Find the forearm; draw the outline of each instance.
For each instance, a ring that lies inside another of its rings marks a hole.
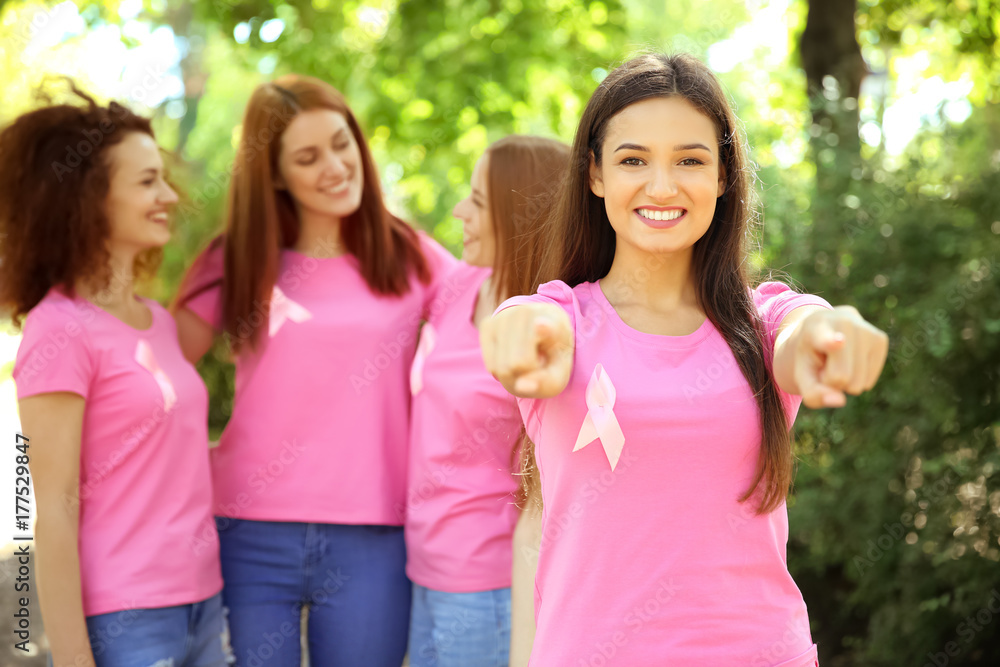
[[[95,663],[87,630],[83,608],[78,546],[78,526],[75,518],[63,510],[56,510],[44,515],[40,514],[36,527],[37,552],[36,557],[38,595],[46,632],[49,639],[54,667],[92,667]]]
[[[531,653],[536,628],[534,612],[534,586],[542,534],[541,523],[541,509],[533,499],[529,498],[516,526],[513,537],[513,553],[511,607],[512,614],[511,627],[510,667],[526,667]]]

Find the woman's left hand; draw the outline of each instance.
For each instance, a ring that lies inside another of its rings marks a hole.
[[[831,310],[823,308],[812,309],[798,318],[793,310],[782,324],[782,331],[775,346],[775,376],[779,386],[787,392],[801,395],[805,404],[810,408],[841,407],[846,404],[846,394],[858,395],[874,386],[884,366],[888,351],[888,336],[868,322],[851,306],[840,306]]]

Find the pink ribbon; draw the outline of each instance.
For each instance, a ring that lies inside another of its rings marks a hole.
[[[433,327],[430,323],[425,323],[423,327],[413,363],[411,367],[410,380],[411,395],[417,395],[422,389],[422,378],[423,370],[426,358],[432,351],[436,344],[436,333]]]
[[[164,402],[164,411],[169,412],[175,404],[177,400],[177,396],[169,377],[159,366],[157,362],[151,346],[145,339],[140,339],[136,348],[135,357],[137,363],[151,373],[159,386]]]
[[[311,313],[302,306],[288,298],[276,284],[272,292],[269,315],[269,337],[274,337],[284,323],[288,320],[298,323],[311,319]]]
[[[587,386],[586,399],[588,411],[573,450],[578,451],[598,438],[601,442],[612,470],[616,467],[623,449],[625,438],[613,409],[616,398],[616,390],[605,370],[601,364],[597,364]]]

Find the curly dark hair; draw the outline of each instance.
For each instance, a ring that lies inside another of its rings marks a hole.
[[[76,103],[53,104],[50,97],[38,94],[45,106],[21,115],[0,132],[0,311],[5,311],[19,329],[25,315],[56,285],[72,295],[74,283],[82,279],[102,290],[111,279],[106,241],[111,231],[104,207],[110,186],[110,164],[106,158],[108,150],[134,131],[155,137],[149,120],[114,102],[102,107],[70,81],[69,86]],[[158,248],[141,254],[136,261],[136,275],[151,275],[157,267],[162,254]]]

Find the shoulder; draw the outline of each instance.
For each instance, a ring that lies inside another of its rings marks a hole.
[[[223,278],[225,265],[225,238],[221,235],[213,239],[209,244],[195,259],[191,266],[190,273],[197,276],[201,280],[209,280]]]
[[[559,305],[565,309],[582,310],[593,301],[593,291],[594,283],[584,282],[572,287],[560,280],[555,280],[540,285],[535,295],[528,297],[538,302],[550,302]]]
[[[751,291],[752,300],[758,312],[762,317],[766,315],[775,315],[779,313],[787,314],[790,310],[805,305],[817,305],[830,307],[829,303],[821,297],[816,295],[800,293],[784,282],[776,281],[768,281],[759,285]]]
[[[460,260],[456,260],[453,264],[448,267],[447,272],[442,275],[446,282],[451,281],[462,284],[466,284],[483,280],[491,273],[491,269],[487,267],[474,266]]]
[[[588,307],[592,299],[592,283],[581,283],[573,287],[560,280],[556,280],[541,284],[535,294],[512,297],[504,302],[497,308],[496,313],[513,306],[531,304],[549,304],[558,306],[568,314],[574,329],[578,320],[587,317]]]
[[[36,334],[42,334],[53,330],[85,326],[95,317],[95,307],[79,299],[71,298],[54,288],[28,313],[23,328],[25,337]]]

